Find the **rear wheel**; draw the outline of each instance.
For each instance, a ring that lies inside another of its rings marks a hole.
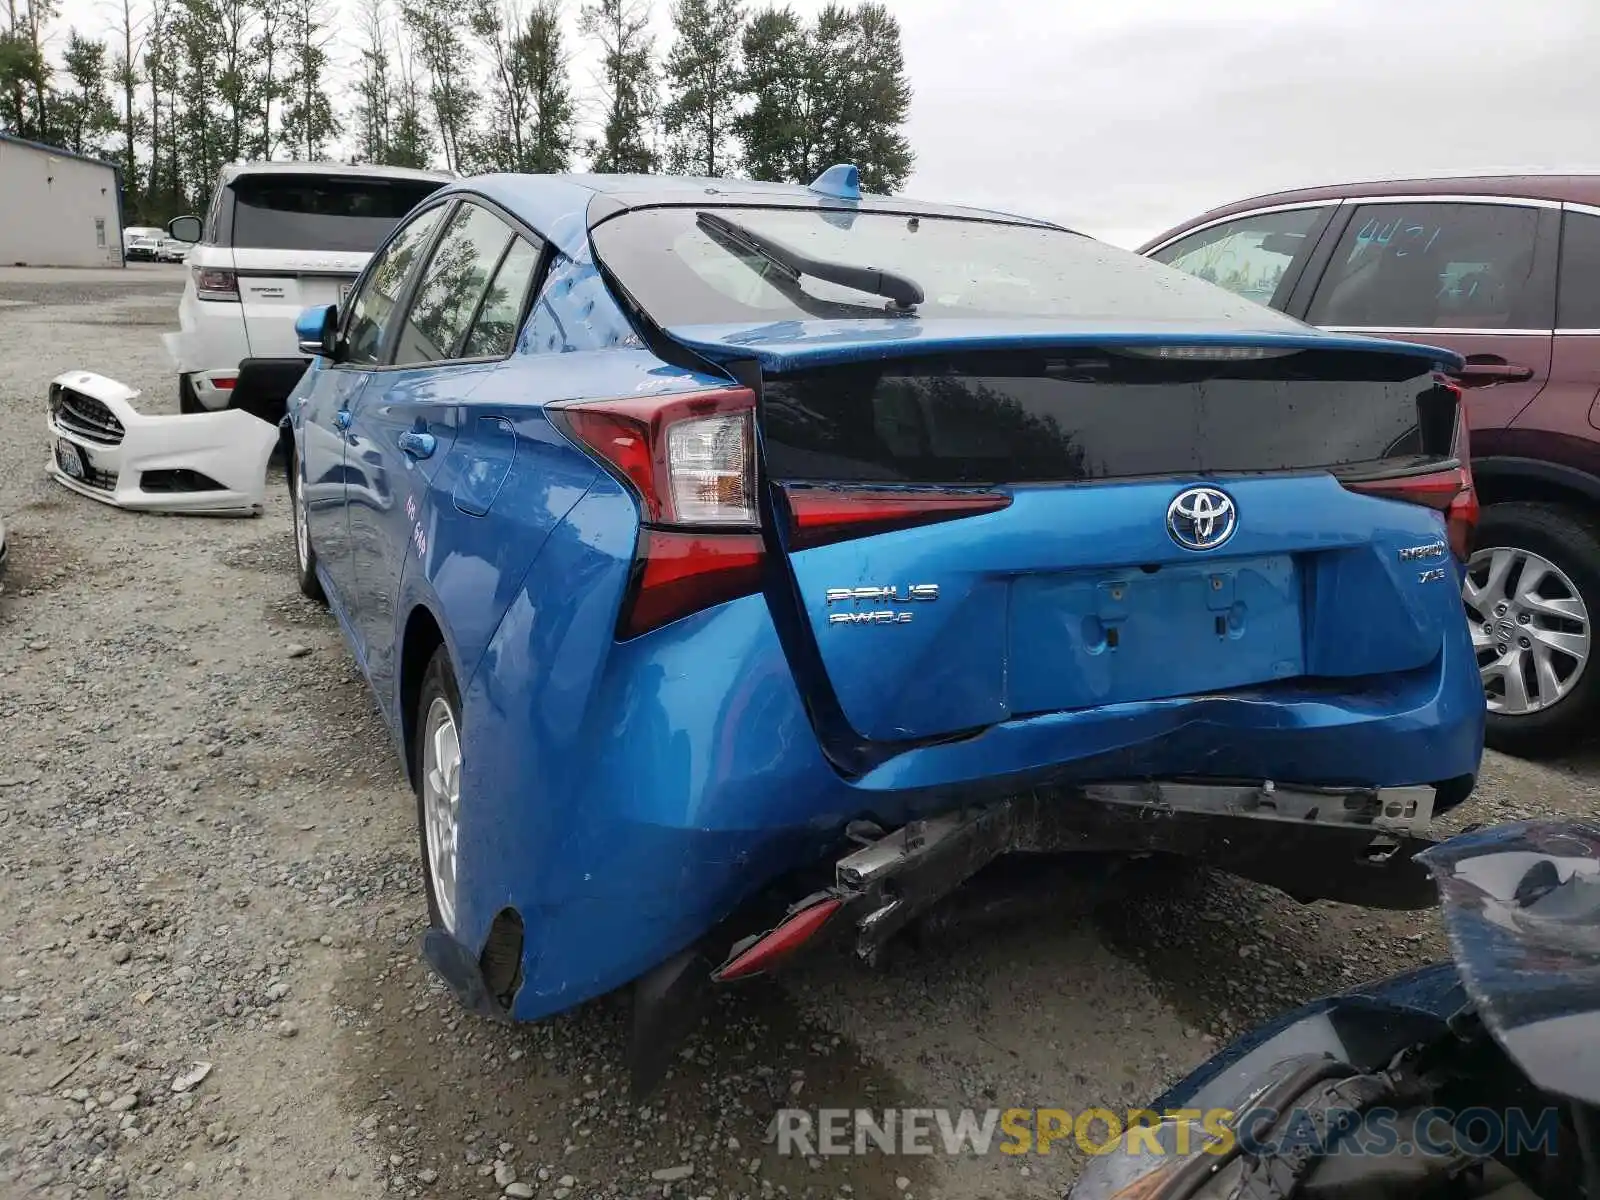
[[[1592,614],[1600,611],[1600,531],[1578,512],[1552,503],[1512,502],[1488,506],[1478,527],[1475,550],[1468,564],[1464,600],[1488,707],[1486,742],[1497,750],[1525,757],[1542,757],[1562,751],[1591,731],[1600,702],[1600,669],[1592,666]]]
[[[317,558],[310,539],[308,515],[297,462],[291,457],[286,469],[293,524],[297,582],[301,594],[318,603],[326,604],[326,596],[316,572]]]
[[[458,837],[461,803],[462,746],[459,692],[445,648],[438,647],[424,672],[414,721],[413,776],[418,803],[418,822],[430,924],[454,937],[457,925],[458,873]]]

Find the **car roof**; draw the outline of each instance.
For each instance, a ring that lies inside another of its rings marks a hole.
[[[711,177],[589,174],[534,175],[524,174],[492,174],[462,180],[447,191],[477,192],[527,221],[570,257],[580,256],[589,228],[628,210],[660,206],[757,204],[815,208],[841,211],[888,212],[1008,222],[1055,229],[1065,228],[1049,221],[992,210],[862,193],[860,200],[841,199],[814,191],[804,185]]]
[[[459,177],[447,172],[371,164],[350,164],[328,161],[275,161],[271,162],[244,162],[228,164],[223,170],[225,181],[248,175],[290,174],[295,175],[320,175],[346,177],[361,177],[448,182],[454,181]]]
[[[1540,172],[1517,170],[1365,180],[1307,187],[1260,194],[1215,207],[1161,233],[1139,248],[1142,253],[1192,228],[1225,217],[1262,208],[1357,197],[1430,196],[1467,196],[1502,197],[1600,205],[1600,168],[1588,171]]]

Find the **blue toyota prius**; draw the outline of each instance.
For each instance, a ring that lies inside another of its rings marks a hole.
[[[1433,817],[1470,794],[1480,763],[1485,704],[1459,594],[1476,512],[1451,352],[1320,331],[1189,276],[1047,222],[860,193],[855,167],[839,166],[808,187],[713,179],[500,175],[441,189],[402,220],[343,303],[301,315],[301,349],[312,359],[284,418],[300,588],[331,607],[382,708],[415,790],[430,923],[422,951],[472,1011],[527,1021],[630,984],[635,1002],[635,1083],[647,1088],[708,993],[771,970],[803,947],[842,936],[870,960],[888,939],[990,862],[1008,854],[1096,851],[1187,856],[1308,899],[1419,909],[1435,898],[1419,864]]]

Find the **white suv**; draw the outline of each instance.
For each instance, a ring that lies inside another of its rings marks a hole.
[[[294,321],[306,306],[340,303],[372,253],[411,208],[455,177],[445,173],[378,166],[295,162],[265,162],[224,166],[205,219],[185,215],[168,222],[167,233],[182,242],[194,244],[188,255],[189,276],[179,308],[180,331],[163,337],[178,370],[180,407],[184,413],[240,407],[275,423],[308,361],[299,351]]]

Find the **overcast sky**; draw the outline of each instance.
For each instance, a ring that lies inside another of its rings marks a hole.
[[[908,133],[918,161],[905,193],[922,198],[970,202],[1053,218],[1110,241],[1129,246],[1207,207],[1278,187],[1454,170],[1600,168],[1600,0],[885,0],[900,21],[914,97]],[[62,23],[105,27],[105,0],[65,0]],[[654,0],[659,51],[669,44],[669,0]],[[579,83],[590,81],[593,61],[586,56],[573,63]],[[794,8],[812,13],[824,0],[794,0]],[[573,24],[579,0],[568,0]]]

